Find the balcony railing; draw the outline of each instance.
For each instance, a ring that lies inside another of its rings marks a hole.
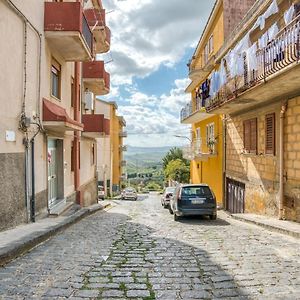
[[[67,61],[86,61],[92,59],[93,39],[92,33],[88,25],[88,23],[84,15],[82,6],[80,2],[45,2],[44,25],[45,35],[52,47],[56,49],[65,59]]]
[[[256,70],[250,70],[245,56],[244,59],[244,74],[241,76],[236,76],[232,78],[227,73],[227,83],[223,86],[221,88],[214,98],[207,102],[206,107],[208,112],[212,111],[220,107],[226,103],[228,103],[239,97],[240,95],[253,88],[268,81],[269,79],[274,77],[288,69],[288,67],[294,64],[298,64],[300,59],[300,15],[294,21],[280,31],[275,39],[273,39],[264,49],[259,49],[256,53],[256,60],[257,66]]]
[[[215,56],[213,55],[207,55],[201,54],[198,59],[201,62],[196,66],[190,66],[189,69],[189,78],[192,80],[198,79],[201,80],[211,72],[214,66]]]
[[[122,160],[120,163],[121,168],[122,167],[125,167],[127,165],[127,161],[126,160]]]
[[[91,138],[99,138],[107,136],[110,134],[110,120],[105,118],[103,114],[83,114],[82,117],[82,121],[84,125],[84,129],[83,134],[84,135]]]
[[[119,137],[126,138],[127,136],[127,132],[125,131],[120,131],[119,133]]]
[[[120,148],[121,151],[123,152],[127,151],[127,145],[121,145]]]
[[[190,145],[183,148],[183,157],[188,160],[197,160],[201,161],[202,160],[206,160],[210,157],[216,156],[217,155],[216,148],[216,141],[211,141],[203,147],[203,142],[201,138],[192,141]]]

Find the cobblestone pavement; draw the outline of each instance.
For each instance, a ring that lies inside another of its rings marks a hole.
[[[34,249],[29,253],[0,269],[0,299],[128,299],[143,300],[160,299],[164,300],[223,299],[300,299],[300,240],[278,234],[269,232],[254,226],[230,219],[224,214],[220,213],[217,222],[204,218],[190,218],[175,222],[169,212],[161,207],[159,197],[154,194],[136,201],[119,201],[117,205],[107,212],[98,212],[67,229]]]

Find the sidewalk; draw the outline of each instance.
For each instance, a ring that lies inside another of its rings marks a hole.
[[[245,213],[247,214],[231,214],[232,218],[237,220],[246,222],[254,224],[265,228],[271,231],[277,232],[292,236],[296,238],[300,238],[300,223],[293,222],[291,221],[279,220],[275,218],[270,217],[261,215],[251,214]]]
[[[82,208],[76,211],[72,211],[72,209],[63,216],[55,217],[50,217],[39,220],[34,223],[20,225],[15,228],[2,232],[0,232],[0,267],[13,259],[28,251],[38,244],[46,240],[60,231],[77,222],[83,218],[96,212],[102,210],[111,206],[111,201],[105,200],[86,208]]]

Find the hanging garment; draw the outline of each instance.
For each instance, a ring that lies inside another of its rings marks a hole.
[[[258,70],[257,52],[257,43],[255,42],[246,52],[246,54],[247,64],[250,71],[257,70]]]
[[[250,47],[250,33],[248,32],[239,42],[235,47],[233,50],[234,52],[238,54],[242,54],[245,51]]]
[[[292,20],[294,16],[295,10],[295,8],[294,3],[284,14],[284,20],[286,25],[288,25]]]
[[[274,24],[269,28],[268,33],[268,41],[269,41],[273,40],[278,33],[279,31],[279,29],[276,22],[275,24]]]
[[[220,69],[220,87],[221,87],[227,83],[227,75],[225,67],[225,61],[226,60],[222,59]]]
[[[214,97],[219,91],[220,87],[220,73],[217,71],[216,71],[212,73],[210,80],[210,96]]]
[[[270,16],[279,12],[279,8],[278,7],[277,2],[278,1],[274,0],[273,1],[269,7],[263,15],[264,19],[266,19],[270,17]]]
[[[268,43],[268,32],[265,32],[258,40],[258,45],[259,49],[262,49],[266,47]]]

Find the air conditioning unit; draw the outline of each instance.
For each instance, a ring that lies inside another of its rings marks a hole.
[[[94,94],[92,92],[88,91],[86,91],[84,97],[85,110],[94,110]]]

